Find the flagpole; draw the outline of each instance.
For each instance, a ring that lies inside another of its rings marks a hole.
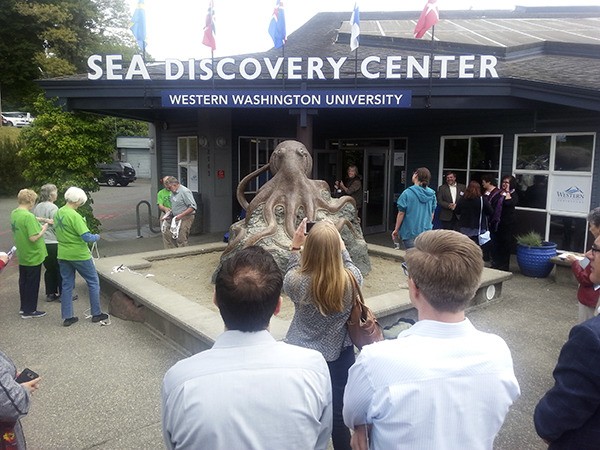
[[[427,108],[431,108],[432,88],[432,78],[433,64],[434,42],[435,25],[433,25],[431,29],[431,42],[430,51],[429,72],[429,76],[428,93],[425,106]]]
[[[282,53],[283,63],[283,76],[282,81],[283,89],[285,92],[286,85],[286,81],[285,83],[286,77],[286,73],[285,54],[285,42],[282,46]]]
[[[144,63],[146,62],[146,45],[145,41],[143,41],[142,48],[142,55]]]
[[[214,51],[211,47],[211,66],[213,69],[212,83],[213,91],[215,88],[215,84],[214,67]]]
[[[355,50],[355,74],[354,72],[355,78],[355,87],[357,87],[357,82],[358,64],[358,46]]]

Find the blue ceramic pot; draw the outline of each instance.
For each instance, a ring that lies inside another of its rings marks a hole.
[[[538,278],[544,278],[548,276],[552,270],[554,265],[550,260],[553,257],[558,253],[556,251],[557,245],[554,243],[544,241],[541,247],[534,247],[517,244],[517,261],[522,274],[526,276]]]

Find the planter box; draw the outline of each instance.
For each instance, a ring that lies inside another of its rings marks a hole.
[[[538,278],[544,278],[548,276],[552,270],[554,266],[551,260],[558,253],[556,252],[557,244],[550,242],[543,242],[541,247],[534,247],[517,244],[517,261],[522,274],[526,276]]]

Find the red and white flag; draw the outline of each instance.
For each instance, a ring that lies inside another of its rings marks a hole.
[[[439,21],[439,11],[437,5],[437,0],[429,0],[425,6],[415,27],[414,32],[414,38],[420,38],[432,27]]]
[[[202,43],[213,50],[216,50],[216,41],[215,36],[216,34],[214,18],[214,9],[213,0],[210,0],[207,14],[205,23],[204,32]]]

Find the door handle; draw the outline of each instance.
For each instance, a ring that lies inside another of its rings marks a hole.
[[[367,190],[363,192],[363,202],[368,203],[369,203],[369,190]]]

